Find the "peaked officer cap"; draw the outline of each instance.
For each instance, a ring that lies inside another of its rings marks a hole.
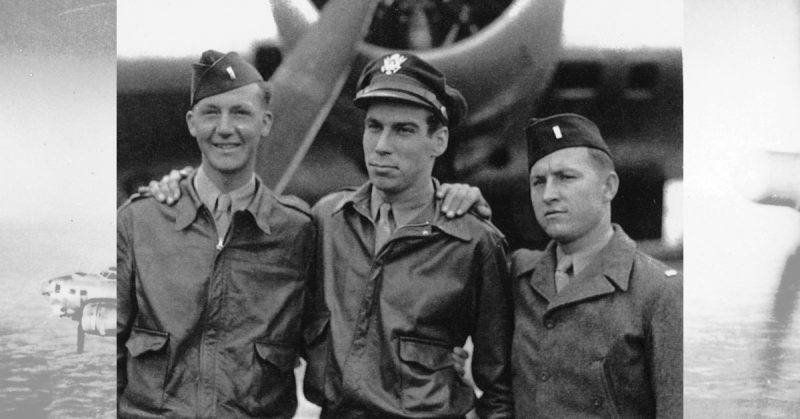
[[[467,112],[467,103],[459,91],[448,85],[444,75],[434,67],[413,54],[405,53],[391,53],[374,60],[366,65],[357,83],[354,103],[358,108],[367,109],[371,101],[377,98],[395,99],[420,105],[432,111],[436,117],[449,127],[454,127],[464,120]]]

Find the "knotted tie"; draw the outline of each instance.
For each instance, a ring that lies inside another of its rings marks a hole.
[[[572,257],[568,255],[564,255],[559,258],[556,268],[555,275],[555,280],[556,292],[559,293],[567,284],[570,280],[572,275]]]
[[[227,194],[220,194],[217,199],[214,215],[215,222],[220,239],[224,238],[230,225],[231,217],[231,197]]]
[[[380,205],[378,215],[376,222],[375,251],[377,253],[389,239],[395,227],[391,206],[389,203],[384,203]]]

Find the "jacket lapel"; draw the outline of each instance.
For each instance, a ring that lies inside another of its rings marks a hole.
[[[580,274],[572,279],[550,302],[548,307],[548,311],[554,310],[563,306],[576,303],[604,295],[613,293],[616,289],[606,278],[603,273],[601,255],[598,255],[598,258],[590,263]]]
[[[556,296],[554,277],[554,273],[556,264],[555,247],[555,242],[551,241],[545,249],[541,257],[532,268],[533,270],[529,282],[534,291],[549,302]]]
[[[560,307],[599,297],[619,291],[624,292],[628,290],[630,273],[635,255],[635,243],[615,223],[614,228],[614,234],[608,244],[599,252],[588,266],[568,283],[559,294],[553,296],[549,301],[548,311],[554,310]],[[550,287],[554,290],[553,274],[555,263],[555,252],[552,252],[552,266],[548,267]],[[538,271],[541,266],[537,266]]]

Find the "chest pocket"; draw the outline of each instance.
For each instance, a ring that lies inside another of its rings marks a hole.
[[[400,358],[406,363],[415,364],[429,371],[436,371],[454,365],[454,362],[450,355],[451,350],[442,344],[434,341],[422,340],[414,338],[404,337],[400,339]]]

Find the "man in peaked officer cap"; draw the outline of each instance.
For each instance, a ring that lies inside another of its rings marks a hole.
[[[188,178],[180,181],[181,194],[174,206],[163,205],[145,195],[135,195],[118,210],[117,268],[118,300],[117,350],[118,372],[118,413],[120,417],[253,417],[292,418],[297,404],[293,369],[302,341],[301,320],[309,267],[314,261],[315,231],[307,206],[299,201],[273,195],[254,174],[257,145],[271,131],[272,115],[268,108],[270,89],[257,71],[237,54],[209,50],[193,68],[191,106],[186,116],[189,131],[196,140],[203,156],[200,168]]]
[[[611,222],[611,202],[617,191],[619,182],[609,149],[595,124],[580,115],[562,114],[532,121],[526,129],[530,175],[530,193],[536,219],[552,240],[543,251],[519,250],[512,255],[511,273],[514,287],[515,321],[512,361],[516,373],[513,380],[515,411],[518,417],[682,417],[682,280],[678,273],[637,250],[636,245],[617,224]]]
[[[418,105],[429,110],[436,119],[445,126],[454,127],[458,125],[467,114],[467,104],[460,92],[446,83],[445,76],[428,63],[414,55],[394,53],[373,61],[367,65],[363,71],[357,84],[357,92],[353,103],[360,108],[366,110],[373,99],[395,99],[399,101]]]
[[[316,313],[312,327],[306,331],[308,359],[304,388],[307,398],[323,407],[322,418],[461,417],[475,406],[480,417],[511,417],[509,354],[512,330],[510,285],[507,275],[505,238],[494,226],[471,213],[453,219],[441,215],[442,200],[435,195],[440,185],[432,176],[434,161],[447,149],[449,130],[465,118],[467,105],[461,95],[436,68],[410,53],[391,53],[366,65],[358,82],[354,104],[366,112],[362,143],[369,180],[359,188],[328,194],[311,209],[321,236],[317,251],[321,266],[311,294]],[[476,404],[473,388],[463,382],[455,371],[451,351],[461,346],[471,334],[474,344],[473,375],[483,394]]]

